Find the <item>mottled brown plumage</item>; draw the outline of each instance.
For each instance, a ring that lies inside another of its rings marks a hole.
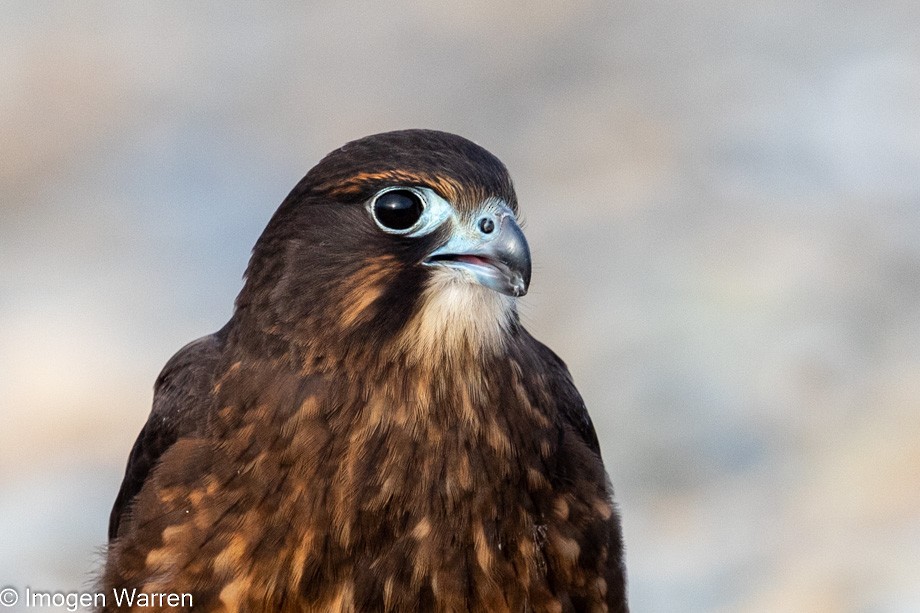
[[[413,130],[371,136],[334,151],[309,172],[279,208],[256,245],[233,317],[221,331],[188,345],[168,362],[156,385],[153,411],[134,448],[112,516],[104,587],[191,593],[196,611],[627,611],[620,530],[593,426],[563,362],[521,327],[513,298],[530,279],[526,245],[513,219],[518,205],[506,168],[493,156],[468,140],[440,132]],[[378,193],[394,186],[411,187],[424,196],[425,215],[439,223],[415,234],[389,232],[367,208]],[[481,245],[486,251],[443,254],[446,245]],[[495,220],[496,227],[479,224],[485,216]]]

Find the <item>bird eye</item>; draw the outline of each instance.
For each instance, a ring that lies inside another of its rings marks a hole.
[[[425,206],[420,195],[414,191],[407,189],[392,189],[378,195],[372,205],[373,216],[381,227],[386,230],[401,232],[412,228],[420,219]]]

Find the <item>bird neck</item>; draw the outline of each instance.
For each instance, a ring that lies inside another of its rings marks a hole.
[[[500,355],[515,332],[519,323],[514,299],[483,287],[458,280],[455,276],[433,275],[419,302],[418,309],[395,340],[396,351],[404,354],[407,360],[421,365],[442,362],[455,367],[463,362],[472,361],[474,366],[485,358]]]

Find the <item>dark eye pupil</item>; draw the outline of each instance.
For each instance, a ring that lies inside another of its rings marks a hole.
[[[393,190],[383,194],[376,199],[373,206],[375,215],[379,223],[387,228],[395,230],[405,230],[410,228],[420,219],[423,209],[423,205],[419,196],[410,190]]]

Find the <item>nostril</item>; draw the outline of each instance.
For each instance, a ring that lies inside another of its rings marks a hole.
[[[490,234],[494,231],[495,227],[495,222],[489,217],[484,217],[479,220],[478,226],[481,231],[485,234]]]

